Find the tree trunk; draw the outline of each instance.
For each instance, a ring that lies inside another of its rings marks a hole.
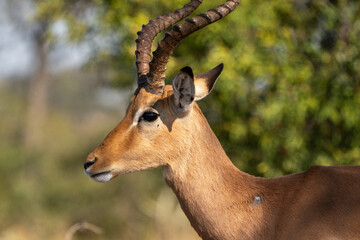
[[[48,46],[45,39],[44,35],[46,27],[46,24],[41,24],[41,25],[34,35],[35,57],[38,60],[36,70],[33,76],[30,80],[29,85],[28,99],[27,116],[25,127],[25,133],[24,138],[25,146],[29,148],[36,148],[42,143],[42,139],[44,131],[44,126],[46,118],[47,112],[48,92],[49,76],[47,67],[48,57]]]

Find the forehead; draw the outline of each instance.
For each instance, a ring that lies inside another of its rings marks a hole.
[[[173,93],[172,86],[168,85],[166,85],[164,89],[163,94],[155,94],[147,92],[144,88],[143,88],[136,90],[134,95],[131,101],[130,107],[132,107],[135,109],[141,109],[154,106],[156,102],[160,100],[165,99],[172,95]]]

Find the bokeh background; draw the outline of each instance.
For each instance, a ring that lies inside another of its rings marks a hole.
[[[0,240],[64,239],[68,232],[68,239],[198,239],[181,210],[171,190],[165,186],[159,169],[122,176],[104,184],[93,182],[83,172],[82,165],[86,157],[121,119],[135,87],[136,73],[134,58],[136,32],[150,19],[183,6],[188,1],[151,0],[0,0]],[[200,31],[183,41],[175,51],[168,65],[168,84],[180,68],[189,64],[196,73],[204,72],[223,61],[225,68],[212,94],[199,103],[212,127],[234,164],[244,171],[258,176],[271,177],[302,171],[315,164],[322,165],[360,164],[360,2],[356,0],[244,0],[234,12],[224,19]],[[90,230],[79,231],[69,235],[74,225],[83,222],[91,223],[103,231],[98,235]],[[206,0],[196,13],[202,12],[223,3],[217,0]]]

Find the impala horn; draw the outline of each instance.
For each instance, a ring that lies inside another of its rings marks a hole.
[[[183,7],[183,8],[175,10],[175,12],[171,14],[169,13],[163,16],[159,16],[156,20],[150,20],[147,25],[143,25],[142,30],[138,32],[137,47],[135,52],[136,56],[136,62],[138,77],[138,87],[145,87],[147,91],[156,94],[162,94],[165,83],[165,77],[166,65],[173,51],[180,42],[182,40],[194,32],[210,24],[215,22],[231,13],[239,4],[241,0],[230,0],[214,9],[210,9],[205,13],[201,13],[192,18],[188,18],[179,25],[175,24],[190,15],[201,4],[203,0],[192,0]],[[153,53],[153,58],[151,55],[151,47],[154,39],[160,32],[173,25],[174,25],[171,31],[165,33],[164,39],[159,42],[157,48]]]

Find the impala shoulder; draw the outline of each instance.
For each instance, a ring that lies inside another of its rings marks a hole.
[[[336,184],[334,185],[341,184],[345,184],[350,181],[360,181],[360,166],[312,166],[306,171],[305,171],[303,176],[305,181],[307,180],[309,181],[316,180],[319,184],[319,182],[323,182],[325,184],[329,185],[329,183]]]
[[[314,166],[310,166],[305,172],[305,175],[309,176],[319,174],[321,172],[322,172],[326,171],[326,167],[317,165],[312,165]]]
[[[304,172],[303,171],[304,175],[303,175],[305,179],[323,178],[331,173],[332,170],[329,167],[325,166],[314,165],[314,166],[309,167],[309,169]]]
[[[311,166],[306,172],[305,170],[306,175],[315,175],[320,174],[335,175],[350,174],[348,175],[356,174],[360,174],[360,166],[345,165],[343,166],[320,166],[314,165],[316,166]]]

